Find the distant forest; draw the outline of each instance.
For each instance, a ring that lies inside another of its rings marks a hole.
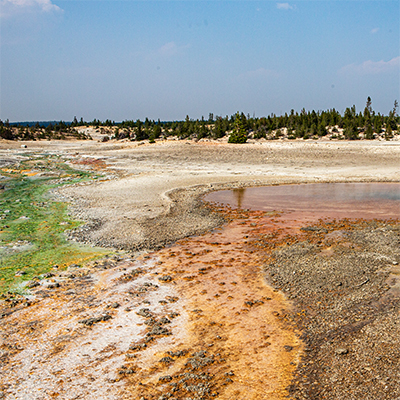
[[[143,120],[126,120],[118,123],[110,120],[102,121],[95,119],[90,122],[85,122],[82,117],[79,122],[75,116],[73,122],[44,122],[12,124],[0,120],[0,137],[9,140],[15,140],[66,139],[70,138],[81,139],[92,139],[86,128],[91,127],[103,135],[103,142],[111,139],[118,140],[129,140],[140,141],[147,140],[151,143],[160,138],[175,137],[179,139],[220,139],[227,135],[231,143],[243,143],[250,139],[316,139],[327,136],[332,139],[340,139],[353,140],[366,139],[371,140],[377,138],[389,140],[399,133],[400,118],[397,112],[398,104],[396,99],[393,108],[386,116],[372,110],[372,98],[368,97],[363,112],[356,112],[356,107],[347,108],[342,115],[334,109],[323,111],[308,111],[304,109],[299,113],[293,110],[289,113],[279,116],[272,114],[266,117],[252,117],[248,114],[238,112],[234,115],[222,117],[210,113],[207,120],[203,118],[194,120],[188,116],[182,121],[174,121],[164,122],[147,119]]]

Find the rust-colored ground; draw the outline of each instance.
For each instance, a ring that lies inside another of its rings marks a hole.
[[[202,236],[181,240],[173,246],[133,261],[126,257],[119,260],[106,259],[87,268],[74,267],[37,282],[41,285],[32,289],[37,298],[29,302],[9,299],[7,308],[2,311],[2,335],[1,352],[2,364],[1,387],[5,399],[90,399],[101,398],[154,399],[164,398],[239,399],[284,399],[300,356],[302,345],[293,327],[284,317],[290,306],[281,293],[271,289],[264,280],[261,265],[263,253],[256,251],[250,242],[251,235],[264,213],[254,212],[250,213],[232,212],[233,221],[224,228]],[[270,223],[274,216],[266,216]]]
[[[282,294],[271,289],[264,280],[261,265],[261,256],[246,240],[260,217],[259,212],[237,219],[221,230],[199,237],[180,241],[175,245],[156,254],[160,264],[160,275],[172,277],[169,283],[185,301],[184,310],[187,315],[186,334],[171,344],[171,349],[156,352],[150,360],[147,356],[144,364],[139,355],[135,367],[140,366],[140,372],[131,379],[132,392],[145,396],[168,393],[177,398],[185,398],[189,393],[181,381],[185,373],[197,375],[191,382],[192,394],[196,395],[202,382],[201,372],[210,375],[207,381],[210,390],[198,398],[239,399],[284,399],[287,395],[286,391],[300,357],[302,346],[293,328],[283,317],[290,306]],[[190,363],[201,351],[210,359],[203,365],[194,368]],[[168,352],[176,353],[183,350],[184,356],[173,357],[167,365],[156,363],[159,359],[170,356]],[[168,382],[160,385],[160,378]]]
[[[5,298],[7,307],[0,311],[2,339],[0,350],[1,364],[0,388],[4,399],[158,399],[202,399],[275,400],[288,398],[288,391],[302,358],[304,346],[292,320],[307,323],[307,310],[295,309],[282,292],[272,289],[265,281],[265,266],[272,262],[276,250],[307,241],[317,247],[321,257],[329,257],[336,245],[354,247],[341,233],[343,229],[349,231],[364,222],[318,220],[323,214],[254,211],[225,208],[224,215],[232,220],[225,227],[201,236],[183,239],[162,250],[132,260],[127,255],[94,263],[86,268],[74,267],[37,281],[40,285],[31,289],[35,294],[33,301]],[[312,229],[303,228],[312,223]]]

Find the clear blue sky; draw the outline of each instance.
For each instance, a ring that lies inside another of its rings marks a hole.
[[[386,115],[392,107],[395,99],[400,100],[400,3],[396,1],[202,1],[113,1],[1,0],[1,90],[0,119],[14,121],[49,120],[71,120],[75,116],[89,121],[95,118],[116,120],[145,118],[166,120],[207,117],[210,112],[224,116],[240,111],[261,116],[284,113],[294,109],[318,110],[335,108],[341,112],[354,104],[360,110],[364,109],[367,96],[371,96],[373,109]]]

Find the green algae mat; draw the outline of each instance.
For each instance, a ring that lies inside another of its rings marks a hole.
[[[67,204],[53,200],[49,191],[65,185],[88,181],[99,178],[96,173],[72,169],[59,155],[31,154],[25,159],[0,170],[1,179],[0,184],[0,292],[11,291],[21,291],[22,282],[33,278],[51,270],[52,266],[57,265],[62,268],[74,263],[84,263],[109,253],[106,249],[88,247],[67,240],[64,233],[67,229],[73,229],[81,225],[81,221],[72,220],[67,213]]]

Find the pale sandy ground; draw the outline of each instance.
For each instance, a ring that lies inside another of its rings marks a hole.
[[[191,141],[164,141],[151,145],[132,142],[119,143],[115,142],[101,143],[94,141],[67,142],[57,141],[43,142],[26,142],[27,148],[22,150],[20,143],[0,142],[0,157],[4,159],[17,157],[22,154],[40,151],[59,154],[69,158],[72,163],[81,160],[101,159],[106,163],[108,180],[90,185],[70,187],[61,191],[65,198],[72,202],[75,214],[88,221],[96,221],[97,228],[85,233],[85,240],[93,243],[118,247],[131,248],[158,245],[154,232],[142,224],[150,218],[169,223],[164,217],[185,193],[177,194],[175,190],[188,189],[189,198],[185,197],[185,204],[192,202],[194,196],[219,188],[290,183],[321,182],[400,181],[400,142],[364,141],[306,141],[265,141],[236,145],[221,143],[195,143]],[[165,235],[169,241],[202,230],[208,226],[204,218],[192,218],[183,225],[172,219],[173,226]],[[188,218],[188,207],[176,213],[183,219]],[[159,237],[160,245],[164,241]]]
[[[120,146],[112,144],[81,145],[74,157],[88,156],[104,160],[108,169],[114,170],[116,175],[122,178],[92,185],[65,189],[61,192],[75,204],[75,213],[84,220],[95,221],[96,229],[84,232],[84,240],[96,244],[126,248],[154,247],[187,235],[201,232],[210,227],[210,219],[199,214],[194,198],[200,194],[221,188],[289,183],[367,181],[398,181],[400,177],[400,142],[261,142],[243,145],[231,145],[224,143],[206,143],[198,144],[187,141],[173,141],[141,146],[129,143]]]
[[[229,145],[225,143],[198,143],[182,141],[161,142],[151,145],[145,144],[86,141],[88,142],[26,142],[27,148],[21,148],[21,143],[0,142],[0,157],[3,166],[9,160],[17,160],[27,153],[58,153],[75,167],[84,168],[96,166],[103,177],[96,183],[65,188],[55,195],[71,202],[71,212],[89,223],[73,236],[81,241],[129,250],[157,248],[183,237],[208,230],[221,223],[220,219],[200,207],[199,196],[216,189],[275,184],[322,182],[400,181],[400,142],[295,142],[279,141]],[[21,335],[32,337],[35,344],[23,343],[24,348],[10,351],[6,399],[51,399],[58,393],[59,398],[123,398],[117,394],[124,382],[116,380],[117,369],[123,360],[123,354],[139,333],[141,320],[133,315],[131,319],[122,315],[131,315],[122,306],[116,310],[107,308],[107,304],[116,300],[135,311],[144,306],[144,298],[125,298],[142,281],[136,280],[128,292],[105,272],[106,282],[101,286],[101,272],[89,272],[90,280],[78,287],[79,279],[60,276],[61,290],[30,308],[13,311],[3,322],[13,329],[6,332],[11,342]],[[78,319],[95,315],[105,310],[113,314],[113,319],[89,329],[79,324]],[[156,273],[162,273],[161,267],[141,261],[146,269],[146,279],[163,287],[156,279]],[[182,295],[174,307],[182,311],[180,318],[186,318],[184,310],[191,302]],[[36,335],[29,332],[31,325],[20,322],[29,317],[38,326]],[[117,270],[126,272],[139,265],[123,266],[129,260],[122,260]],[[154,312],[162,314],[162,307],[173,307],[168,305],[154,307]],[[56,346],[57,341],[66,340],[66,347]],[[186,324],[177,319],[175,324],[181,328]],[[83,361],[92,353],[93,362]],[[159,300],[148,297],[152,305]],[[174,337],[180,333],[174,328]],[[60,381],[54,378],[58,373]]]
[[[193,199],[200,194],[220,188],[290,183],[323,182],[400,181],[400,142],[357,141],[301,142],[275,141],[231,145],[224,143],[196,143],[188,141],[173,141],[159,142],[152,145],[127,142],[123,143],[81,142],[37,142],[27,143],[27,149],[21,149],[19,144],[1,144],[2,157],[14,156],[18,153],[34,152],[40,149],[46,152],[58,153],[70,157],[70,161],[101,159],[107,164],[107,173],[115,178],[89,185],[66,188],[61,192],[73,205],[74,214],[92,223],[89,230],[83,232],[79,239],[95,244],[133,249],[158,246],[189,234],[201,232],[210,227],[210,220],[205,216],[199,215]],[[166,218],[173,205],[173,212]]]
[[[59,154],[65,157],[76,167],[85,167],[81,164],[74,164],[83,160],[101,160],[105,162],[104,169],[107,180],[90,185],[70,187],[61,191],[63,199],[71,202],[73,215],[89,222],[88,226],[80,233],[75,234],[78,240],[97,245],[128,249],[154,248],[188,235],[203,232],[218,222],[198,212],[198,205],[195,201],[200,194],[213,190],[233,187],[293,183],[319,182],[400,181],[400,142],[396,141],[263,141],[248,143],[244,145],[234,145],[221,142],[197,143],[190,141],[165,141],[152,144],[131,142],[59,141],[26,142],[27,149],[20,148],[22,144],[2,141],[0,145],[0,157],[4,159],[20,157],[24,154],[40,151]]]

